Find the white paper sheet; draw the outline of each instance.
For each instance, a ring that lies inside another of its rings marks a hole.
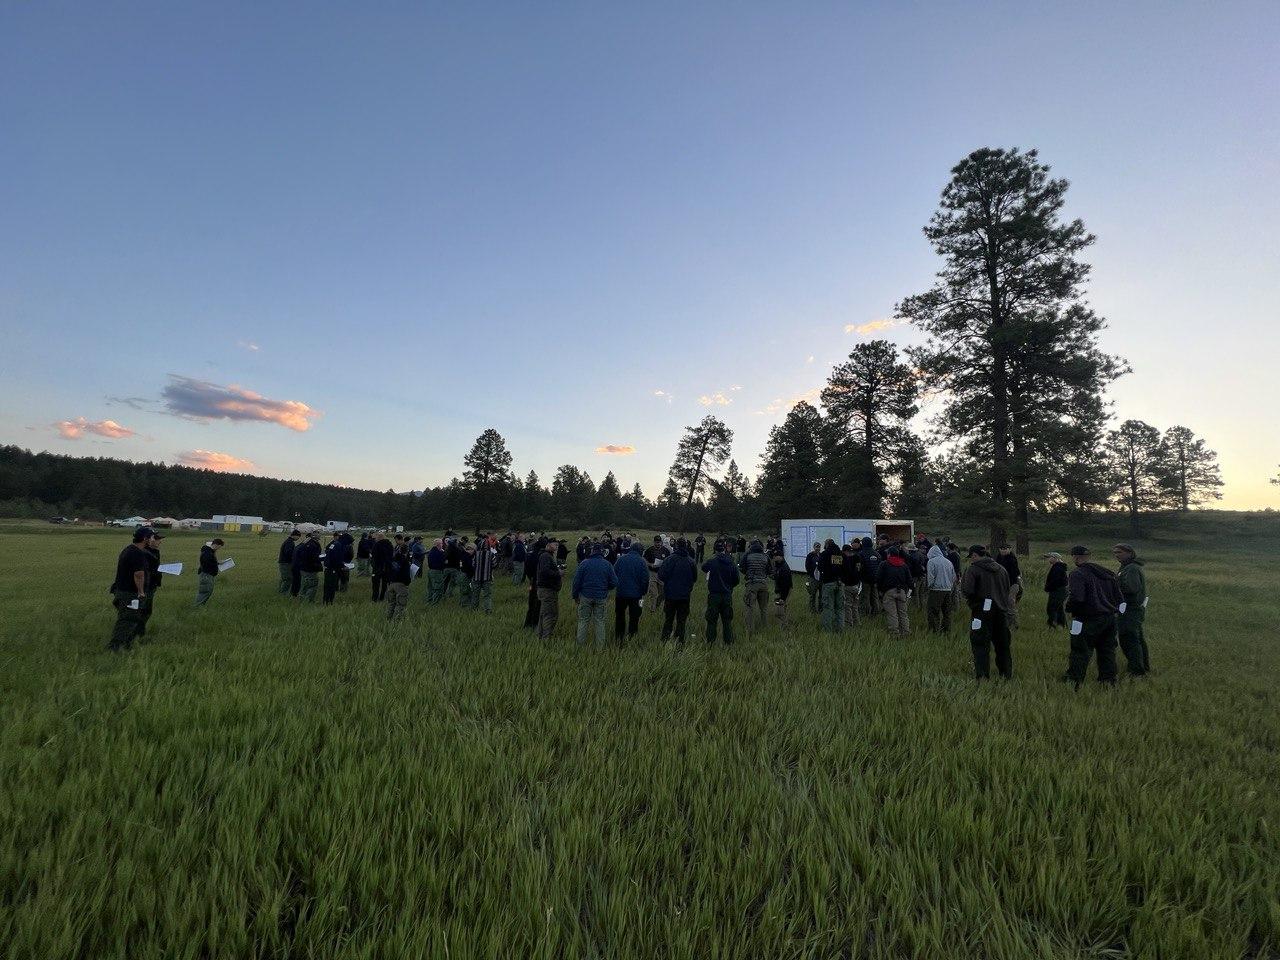
[[[1071,622],[1070,633],[1073,637],[1082,634],[1083,624],[1081,621],[1074,620]]]
[[[971,630],[976,631],[982,629],[982,620],[976,618],[971,621]]]
[[[161,564],[158,568],[159,573],[167,575],[177,576],[182,575],[183,565],[180,561],[175,563]]]
[[[140,605],[139,599],[135,598],[128,604],[128,608],[135,610],[139,609]]]
[[[1149,597],[1145,597],[1143,603],[1143,608],[1146,609],[1149,601]]]
[[[419,570],[420,569],[419,565],[413,564],[411,566],[411,579],[416,578]]]
[[[983,611],[986,612],[990,611],[992,608],[993,602],[992,598],[985,598],[983,605]]]
[[[234,567],[235,563],[233,559],[229,558],[218,563],[218,570],[224,572]]]
[[[1118,608],[1118,612],[1123,615],[1127,609],[1127,602],[1121,602]]]
[[[356,568],[354,563],[347,563],[343,565],[348,570]]]

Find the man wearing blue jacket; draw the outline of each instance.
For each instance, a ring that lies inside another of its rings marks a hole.
[[[624,630],[626,638],[634,637],[638,631],[639,619],[642,611],[641,600],[649,590],[650,580],[649,570],[641,544],[637,539],[627,551],[618,558],[614,567],[617,583],[617,591],[615,597],[615,638],[620,646],[624,641]]]
[[[683,645],[689,611],[691,594],[697,578],[696,562],[690,557],[689,543],[682,539],[677,541],[674,553],[661,562],[657,575],[662,582],[665,601],[661,640],[668,641],[674,635],[677,645]]]
[[[719,540],[714,556],[701,567],[708,575],[708,601],[706,614],[708,643],[715,643],[717,635],[717,623],[723,622],[724,643],[732,644],[734,639],[732,626],[733,612],[732,593],[739,581],[737,566],[728,551],[728,543]]]
[[[603,558],[601,545],[593,543],[589,556],[577,566],[572,583],[571,596],[578,608],[577,643],[585,646],[589,623],[595,625],[596,646],[603,647],[606,641],[605,612],[609,592],[619,584],[615,569]]]

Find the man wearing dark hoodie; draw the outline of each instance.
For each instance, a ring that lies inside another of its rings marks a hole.
[[[625,639],[633,638],[637,634],[639,621],[642,612],[641,599],[645,597],[650,585],[650,572],[640,540],[635,540],[624,554],[619,556],[614,566],[617,582],[615,597],[615,639],[621,647]]]
[[[214,580],[220,572],[219,562],[215,551],[224,545],[221,539],[215,538],[202,546],[199,556],[198,569],[198,587],[195,602],[195,606],[202,606],[207,603],[213,592],[214,586]]]
[[[844,623],[843,581],[844,555],[832,539],[828,538],[825,542],[818,566],[820,585],[821,617],[821,630],[828,632],[842,632]]]
[[[860,622],[859,609],[862,586],[861,581],[861,559],[853,544],[844,544],[842,551],[843,559],[842,572],[843,618],[845,630],[853,630]]]
[[[757,539],[751,541],[748,550],[743,556],[739,565],[744,583],[744,600],[747,634],[749,639],[757,625],[762,630],[766,627],[769,598],[769,581],[770,573],[769,562],[762,543]]]
[[[1010,594],[1007,606],[1007,613],[1010,629],[1017,629],[1018,623],[1017,606],[1022,594],[1020,566],[1016,555],[1012,546],[1006,544],[1000,547],[995,559],[1006,571],[1010,585]]]
[[[1135,549],[1130,544],[1122,543],[1113,546],[1113,555],[1120,564],[1117,579],[1122,597],[1118,610],[1117,624],[1119,645],[1126,658],[1128,672],[1131,677],[1143,677],[1150,669],[1149,654],[1144,630],[1145,610],[1147,599],[1143,561],[1137,558]]]
[[[684,643],[691,594],[697,579],[696,562],[691,558],[689,544],[682,539],[677,541],[674,552],[662,561],[657,574],[663,585],[664,601],[664,617],[661,638],[664,642],[674,637],[678,646]]]
[[[861,541],[860,559],[862,572],[861,611],[864,617],[873,616],[880,608],[878,593],[876,588],[878,568],[881,562],[881,557],[874,547],[870,537],[864,537]]]
[[[806,580],[810,611],[815,613],[819,612],[819,604],[820,582],[817,571],[818,564],[821,557],[822,548],[821,544],[815,542],[812,549],[807,555],[805,560]]]
[[[915,581],[912,569],[901,547],[894,547],[889,550],[885,562],[881,564],[877,573],[877,585],[886,616],[886,621],[890,634],[904,638],[909,635],[909,602]]]
[[[707,643],[715,643],[718,623],[723,623],[724,639],[725,644],[732,644],[734,640],[732,625],[733,614],[732,593],[739,581],[738,571],[728,551],[728,542],[718,541],[714,555],[702,565],[702,569],[708,576],[708,600],[706,613],[707,631]]]
[[[1046,608],[1047,625],[1051,628],[1067,625],[1065,609],[1065,605],[1068,595],[1068,569],[1060,554],[1056,552],[1051,552],[1043,556],[1051,562],[1046,576],[1044,591],[1047,595]]]
[[[970,563],[961,580],[961,592],[968,604],[972,617],[970,628],[970,639],[976,679],[990,678],[990,649],[994,646],[997,670],[1004,679],[1012,679],[1011,641],[1007,618],[1007,605],[1009,601],[1009,586],[1008,575],[1003,566],[987,554],[986,548],[980,545],[972,545],[968,553]]]
[[[1089,560],[1090,552],[1086,546],[1074,546],[1070,552],[1076,568],[1069,573],[1067,610],[1072,615],[1068,668],[1062,680],[1074,683],[1077,690],[1085,679],[1089,662],[1094,651],[1098,654],[1098,682],[1113,685],[1116,681],[1116,613],[1122,597],[1117,579],[1112,572]]]

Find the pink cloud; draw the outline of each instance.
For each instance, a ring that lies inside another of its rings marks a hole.
[[[319,411],[300,401],[290,400],[272,400],[235,384],[224,386],[193,378],[170,374],[170,383],[163,388],[162,393],[168,412],[178,416],[201,420],[220,419],[274,423],[298,432],[306,432],[312,425],[311,421],[322,415]]]
[[[249,472],[255,470],[255,465],[252,461],[225,453],[200,449],[196,449],[178,454],[178,463],[185,466],[219,472]]]
[[[596,447],[594,453],[604,455],[616,455],[623,456],[632,455],[636,452],[636,448],[631,445],[608,444]]]
[[[137,432],[110,419],[98,421],[90,421],[83,417],[79,417],[73,420],[62,420],[53,425],[54,429],[65,439],[80,439],[87,433],[111,439],[119,439],[135,436]]]

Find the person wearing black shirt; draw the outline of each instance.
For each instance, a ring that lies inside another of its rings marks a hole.
[[[826,539],[816,570],[820,581],[821,627],[825,632],[841,632],[844,626],[843,579],[844,555],[832,539]]]
[[[198,574],[198,585],[195,603],[197,607],[205,605],[213,594],[214,580],[219,573],[219,562],[215,551],[225,544],[221,539],[215,538],[202,546],[199,557]]]
[[[844,545],[842,552],[844,560],[841,576],[844,610],[844,630],[851,630],[860,623],[861,563],[860,558],[852,543]]]
[[[662,541],[661,536],[655,536],[652,545],[644,551],[644,559],[650,570],[650,577],[648,591],[648,598],[651,610],[655,615],[664,609],[664,594],[662,582],[656,574],[661,565],[672,552]]]
[[[528,583],[528,593],[527,606],[524,627],[536,631],[538,627],[541,607],[538,596],[537,577],[540,558],[545,553],[546,543],[545,538],[540,538],[532,543],[526,546],[523,572],[524,578]]]
[[[150,527],[143,527],[134,532],[132,543],[124,548],[118,557],[116,572],[110,591],[117,616],[108,648],[114,652],[131,649],[141,618],[142,606],[148,602],[147,596],[152,568],[152,558],[146,548],[151,542],[154,532]]]
[[[338,537],[343,564],[339,572],[338,592],[345,592],[349,589],[350,571],[347,565],[353,562],[355,546],[354,539],[350,534],[344,531]]]
[[[155,595],[162,582],[162,575],[159,571],[160,559],[159,542],[164,536],[155,531],[145,548],[151,560],[151,571],[148,579],[147,602],[140,607],[140,615],[136,635],[139,639],[145,635],[148,622],[153,612]]]
[[[1046,609],[1047,623],[1050,628],[1067,626],[1065,606],[1068,596],[1068,569],[1060,553],[1052,552],[1044,555],[1045,559],[1051,560],[1043,590],[1047,595]]]
[[[303,602],[315,603],[319,584],[319,576],[323,568],[321,557],[322,552],[318,537],[313,531],[295,550],[294,563],[300,583],[299,594]]]
[[[363,532],[356,548],[356,574],[358,578],[365,578],[370,576],[370,565],[374,540],[369,532]]]
[[[558,562],[562,565],[566,563],[568,555],[568,549],[566,541],[562,539],[558,542],[556,557]]]
[[[807,589],[810,611],[814,613],[818,612],[820,608],[820,582],[817,570],[819,561],[821,557],[822,547],[820,543],[815,542],[812,549],[805,558],[805,569],[807,577]]]
[[[388,582],[388,577],[394,553],[394,547],[392,542],[386,538],[385,534],[380,531],[374,534],[374,542],[371,554],[372,580],[372,602],[380,602],[385,598]]]
[[[695,549],[695,563],[700,566],[705,561],[706,541],[705,536],[700,532],[696,537],[694,541]]]
[[[283,595],[290,593],[294,582],[294,569],[293,560],[295,551],[301,538],[301,532],[294,529],[281,545],[278,556],[279,580],[278,592]]]
[[[393,547],[391,559],[383,572],[387,604],[387,620],[399,620],[404,614],[408,605],[410,584],[412,579],[412,561],[408,546],[403,539],[398,537],[399,542]]]
[[[788,599],[793,585],[793,575],[788,564],[783,556],[775,556],[772,561],[774,565],[774,597],[775,612],[778,618],[780,627],[785,629],[788,623],[787,610]]]
[[[464,581],[462,571],[463,548],[456,537],[448,537],[445,542],[445,553],[443,585],[440,599],[447,599],[453,595],[455,587],[462,588]]]
[[[1018,625],[1017,605],[1022,593],[1020,567],[1012,546],[1004,545],[999,548],[996,560],[1005,570],[1008,575],[1010,586],[1007,608],[1007,619],[1010,630],[1016,629]]]
[[[323,557],[323,584],[322,603],[327,605],[332,603],[340,585],[341,573],[345,569],[346,555],[344,547],[336,533],[325,549]]]
[[[539,639],[550,639],[558,622],[559,596],[563,582],[563,570],[556,557],[562,544],[558,544],[555,540],[550,540],[539,554],[534,581],[539,602]]]

